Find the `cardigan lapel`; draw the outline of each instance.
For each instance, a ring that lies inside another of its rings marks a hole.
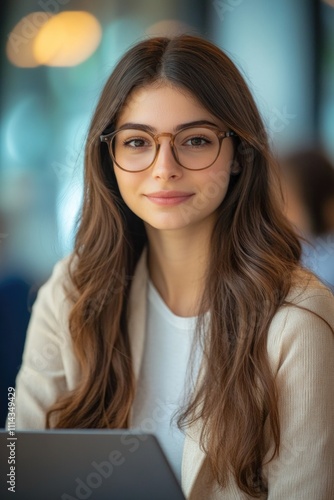
[[[181,476],[183,489],[186,497],[190,500],[197,498],[196,491],[196,481],[200,474],[201,469],[204,465],[206,455],[200,446],[200,438],[202,430],[202,419],[200,418],[187,428],[185,432],[185,438],[182,461],[182,471]],[[197,379],[197,386],[200,384],[204,376],[205,370],[204,361],[202,358]]]
[[[200,447],[199,444],[201,429],[201,421],[199,420],[186,430],[186,435],[184,445],[182,461],[182,486],[185,496],[190,499],[192,498],[191,494],[195,487],[196,480],[204,463],[205,458],[205,454]]]

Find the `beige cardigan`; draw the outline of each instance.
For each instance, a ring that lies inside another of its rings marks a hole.
[[[270,327],[267,346],[270,362],[278,385],[281,429],[281,455],[264,467],[263,472],[268,481],[269,493],[260,497],[272,500],[334,500],[334,299],[331,293],[315,279],[311,279],[306,288],[300,284],[306,277],[302,272],[299,277],[299,286],[294,288],[287,298],[317,313],[311,313],[292,306],[283,308],[277,312]],[[17,407],[16,420],[17,429],[41,429],[45,427],[45,416],[47,408],[65,391],[75,389],[80,376],[77,361],[71,348],[71,341],[67,324],[69,308],[62,286],[67,277],[67,258],[57,264],[49,281],[41,288],[34,306],[28,330],[22,365],[16,384]],[[182,462],[182,487],[187,498],[191,500],[242,499],[250,498],[238,489],[232,477],[228,486],[222,490],[210,480],[210,474],[204,455],[199,446],[200,423],[187,429]],[[129,307],[130,316],[129,327],[134,373],[138,378],[144,345],[147,273],[145,251],[138,264],[131,292]],[[273,447],[269,439],[266,444],[268,457]],[[331,325],[332,331],[326,323]]]

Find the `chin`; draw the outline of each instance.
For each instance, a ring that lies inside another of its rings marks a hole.
[[[185,222],[184,220],[180,220],[180,217],[176,217],[171,215],[165,217],[153,218],[147,218],[144,222],[153,228],[159,230],[179,230],[183,229],[187,227],[192,224],[189,222]]]

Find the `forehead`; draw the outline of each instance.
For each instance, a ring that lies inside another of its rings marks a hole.
[[[182,123],[200,120],[210,120],[218,126],[222,125],[221,121],[207,110],[194,94],[186,89],[169,84],[163,83],[158,83],[135,89],[128,97],[119,115],[116,126],[119,127],[127,123],[147,124],[159,130],[167,131]]]

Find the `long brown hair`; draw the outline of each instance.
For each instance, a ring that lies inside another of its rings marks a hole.
[[[85,152],[85,190],[83,207],[70,269],[73,292],[67,291],[73,303],[69,322],[75,353],[79,361],[82,375],[79,385],[72,393],[64,395],[48,412],[47,422],[56,427],[114,428],[127,427],[135,392],[127,327],[127,305],[134,268],[147,239],[143,224],[125,205],[118,189],[107,147],[99,142],[99,135],[114,128],[119,112],[133,90],[159,80],[188,90],[213,114],[237,134],[234,162],[240,174],[232,176],[227,194],[220,207],[216,225],[212,234],[210,259],[202,302],[210,305],[210,327],[202,337],[204,352],[205,370],[196,390],[177,422],[186,426],[200,418],[202,423],[201,444],[205,450],[214,478],[224,487],[231,470],[240,489],[256,497],[265,486],[261,480],[261,466],[264,456],[264,423],[267,418],[275,446],[274,455],[279,451],[280,433],[276,385],[267,359],[266,344],[268,327],[276,311],[284,302],[291,285],[291,277],[300,257],[300,244],[282,213],[278,199],[274,168],[263,123],[250,92],[241,75],[229,58],[213,44],[198,37],[182,35],[171,39],[160,37],[145,40],[130,49],[118,64],[106,84],[92,120]]]

